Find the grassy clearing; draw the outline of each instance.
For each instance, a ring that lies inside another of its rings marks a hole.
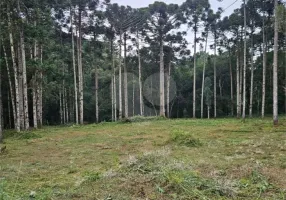
[[[179,199],[286,199],[286,119],[281,120],[280,127],[273,127],[270,120],[252,119],[245,122],[233,119],[203,120],[144,120],[137,118],[129,123],[105,123],[96,125],[61,127],[46,127],[41,130],[19,134],[12,132],[5,132],[7,150],[0,155],[0,199],[98,199],[120,200],[125,199],[160,199],[164,200]]]

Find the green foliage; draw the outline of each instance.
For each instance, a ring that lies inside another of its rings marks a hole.
[[[15,131],[6,131],[8,132],[4,132],[4,137],[7,138],[11,138],[19,140],[24,140],[35,139],[43,137],[39,134],[33,131],[26,131],[19,133]]]
[[[100,173],[98,172],[87,172],[84,174],[85,182],[87,183],[94,182],[100,179]]]

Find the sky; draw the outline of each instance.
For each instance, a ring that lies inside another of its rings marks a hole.
[[[219,7],[225,8],[229,7],[224,14],[224,15],[228,15],[232,13],[234,9],[239,8],[242,2],[242,0],[222,0],[222,2],[221,2],[217,0],[209,0],[212,8],[215,12]],[[134,8],[146,7],[147,6],[155,2],[154,0],[111,0],[112,3],[117,3],[120,5],[128,5]],[[181,4],[186,0],[160,0],[168,4],[171,3]],[[233,3],[234,3],[230,8],[229,6]],[[158,0],[156,1],[161,1],[159,0]]]
[[[212,9],[216,12],[219,7],[226,9],[225,11],[222,15],[222,17],[227,16],[229,16],[233,11],[241,6],[242,2],[242,0],[209,0]],[[111,0],[111,3],[117,3],[120,5],[124,5],[124,6],[128,5],[134,8],[146,7],[150,4],[154,3],[156,0]],[[186,38],[189,44],[188,47],[191,51],[192,52],[194,40],[194,36],[193,35],[192,30],[188,29],[187,26],[183,26],[180,31],[187,31],[187,34]],[[157,0],[158,1],[162,1],[168,4],[173,3],[180,4],[178,5],[182,4],[185,0]],[[209,43],[211,44],[213,39],[211,38],[210,37]],[[207,52],[212,53],[209,47],[208,48]],[[197,49],[199,48],[199,44],[197,44]]]

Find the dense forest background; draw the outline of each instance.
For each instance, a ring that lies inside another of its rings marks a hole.
[[[156,2],[145,8],[136,9],[115,4],[106,0],[1,0],[1,22],[0,83],[1,127],[5,129],[27,130],[31,127],[38,128],[44,125],[52,125],[74,123],[80,124],[107,121],[114,121],[138,115],[145,116],[166,116],[172,118],[195,117],[235,117],[241,118],[274,114],[274,123],[278,123],[278,115],[286,112],[286,95],[285,91],[286,81],[286,11],[284,2],[275,0],[254,0],[242,1],[241,8],[237,9],[228,17],[221,17],[229,6],[214,11],[207,0],[187,0],[181,5]],[[189,44],[185,38],[192,31],[193,42]],[[228,1],[226,5],[230,5],[236,1]]]

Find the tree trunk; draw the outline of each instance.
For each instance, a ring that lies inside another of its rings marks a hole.
[[[207,30],[205,41],[204,59],[203,71],[202,84],[201,99],[201,118],[203,118],[204,108],[204,95],[205,79],[205,74],[207,59],[208,58],[207,53],[208,36],[208,31]]]
[[[128,118],[128,113],[129,115],[128,110],[128,88],[127,71],[127,64],[126,59],[127,55],[126,57],[127,51],[126,44],[127,36],[125,32],[124,37],[124,101],[125,105],[124,103],[125,114],[125,118]]]
[[[115,121],[115,115],[114,102],[115,104],[114,95],[114,78],[115,74],[114,69],[115,71],[114,67],[113,56],[113,39],[111,39],[110,42],[110,56],[112,64],[112,69],[111,84],[111,100],[112,104],[111,102],[112,106],[112,121]]]
[[[10,100],[10,94],[8,91],[7,98],[7,103],[8,117],[8,128],[11,129],[12,127],[12,119],[11,115]]]
[[[120,44],[119,49],[119,120],[123,119],[122,118],[122,58],[121,60],[122,56],[121,54],[122,52],[122,30],[120,30],[120,37],[119,46]]]
[[[254,73],[254,65],[253,61],[254,63],[253,58],[254,53],[253,42],[253,32],[252,30],[251,37],[251,80],[250,95],[249,111],[249,117],[252,118],[253,114],[253,89]]]
[[[38,117],[40,127],[42,127],[43,123],[43,71],[42,67],[43,63],[43,47],[41,44],[40,49],[40,59],[41,67],[39,71],[39,84],[38,82],[39,90],[38,103],[40,115],[39,118]]]
[[[210,106],[208,104],[207,108],[208,112],[208,119],[210,119]]]
[[[25,129],[28,130],[29,128],[29,118],[28,107],[28,103],[27,82],[26,65],[25,48],[24,36],[23,27],[21,27],[20,30],[20,37],[21,55],[22,59],[23,73],[23,87],[24,105],[24,111],[25,125]],[[18,14],[20,14],[20,7],[19,0],[18,1]],[[23,19],[21,18],[22,19],[22,23],[23,23]]]
[[[132,116],[135,116],[135,81],[134,76],[135,76],[133,72],[132,74],[132,106],[133,104],[132,109]],[[133,71],[134,73],[134,68]]]
[[[78,27],[79,32],[79,36],[78,41],[79,39],[78,46],[78,65],[79,87],[79,105],[80,119],[79,117],[80,124],[83,124],[83,77],[82,60],[82,35],[81,31],[82,21],[82,11],[80,7],[79,9],[79,29]]]
[[[196,52],[197,36],[197,25],[195,22],[194,39],[194,63],[193,78],[193,118],[196,118]]]
[[[23,85],[23,69],[21,53],[21,47],[19,43],[17,46],[18,68],[18,75],[19,93],[19,111],[20,125],[20,129],[23,130],[25,129],[25,124],[24,107],[24,102]]]
[[[236,94],[237,98],[237,118],[240,118],[241,117],[240,96],[240,68],[239,53],[239,47],[237,44],[237,50],[236,55],[237,53],[236,57],[237,55],[236,62],[237,62],[236,65],[236,88],[237,96]]]
[[[273,68],[273,123],[274,125],[278,125],[278,15],[277,11],[278,7],[278,0],[275,0],[275,19],[274,38],[274,49]]]
[[[7,73],[9,85],[11,100],[12,107],[13,117],[15,127],[16,129],[17,118],[15,104],[15,98],[13,86],[12,82],[11,77],[10,71],[9,64],[6,51],[4,44],[3,38],[2,37],[3,48],[4,58],[5,60]],[[11,124],[10,127],[11,129]]]
[[[163,40],[161,37],[160,46],[160,116],[165,117],[165,93],[164,89],[165,85],[164,80],[164,56],[163,49],[164,43],[163,45]]]
[[[234,109],[233,105],[234,103],[233,88],[233,79],[232,64],[231,56],[230,47],[229,50],[229,63],[230,73],[230,77],[231,93],[231,116],[234,116]]]
[[[32,80],[32,91],[33,107],[33,120],[34,128],[36,128],[37,130],[38,126],[37,121],[38,123],[37,114],[37,102],[36,87],[37,87],[35,77],[35,75]]]
[[[171,61],[170,59],[168,67],[167,82],[167,103],[166,101],[167,105],[167,117],[170,118],[170,86],[171,70]]]
[[[62,101],[62,97],[61,88],[59,91],[59,99],[60,103],[59,101],[60,105],[60,116],[61,124],[64,124],[63,117],[63,110]]]
[[[4,142],[3,141],[3,123],[2,125],[3,118],[3,114],[2,99],[2,71],[0,66],[0,143]]]
[[[140,43],[139,34],[137,30],[137,41],[138,57],[138,66],[139,82],[139,94],[140,110],[140,115],[143,116],[144,116],[143,105],[143,97],[142,82],[142,77],[141,62],[140,47]]]
[[[95,99],[96,115],[96,123],[100,122],[99,121],[99,113],[98,98],[98,68],[96,64],[95,66]]]
[[[215,31],[215,36],[214,40],[215,38],[214,44],[215,42],[214,47],[214,118],[218,117],[217,116],[217,96],[216,98],[217,92],[216,92],[217,90],[217,80],[215,79],[217,79],[216,75],[217,77],[216,66],[216,60],[217,50],[216,52],[217,48],[217,43],[216,45],[217,41],[216,30]]]
[[[113,94],[114,98],[114,120],[117,121],[117,95],[116,80],[116,76],[115,61],[113,51],[112,52],[112,57],[113,73],[113,81],[114,95]],[[113,43],[112,45],[112,51],[113,49]]]
[[[75,48],[74,39],[73,26],[73,22],[74,12],[71,7],[70,9],[71,15],[71,28],[72,44],[72,61],[73,65],[74,85],[74,92],[75,108],[75,114],[76,124],[80,123],[79,122],[79,118],[78,120],[79,115],[78,110],[78,97],[77,80],[77,72],[75,60]]]
[[[246,68],[247,62],[246,58],[247,54],[247,49],[246,32],[246,5],[245,0],[244,1],[244,60],[243,77],[243,110],[242,117],[244,121],[245,117],[246,113],[245,114],[246,108]]]
[[[263,29],[262,27],[263,35],[263,73],[262,77],[263,75],[262,86],[262,106],[261,113],[263,119],[265,115],[265,104],[266,88],[266,65],[267,61],[266,54],[266,46],[265,29],[265,21],[264,17],[265,17],[263,14]]]
[[[114,89],[113,85],[114,87],[113,80],[113,75],[112,73],[111,80],[111,87],[110,85],[111,93],[111,102],[112,112],[112,116],[111,120],[112,122],[115,121],[114,112]]]
[[[8,25],[9,32],[9,36],[11,52],[13,68],[14,73],[15,89],[15,98],[16,116],[15,127],[18,133],[19,131],[20,133],[20,119],[19,114],[20,116],[19,109],[19,94],[18,77],[18,73],[16,64],[16,60],[14,48],[14,44],[12,32],[11,19],[10,14],[10,10],[8,6],[7,7]]]

